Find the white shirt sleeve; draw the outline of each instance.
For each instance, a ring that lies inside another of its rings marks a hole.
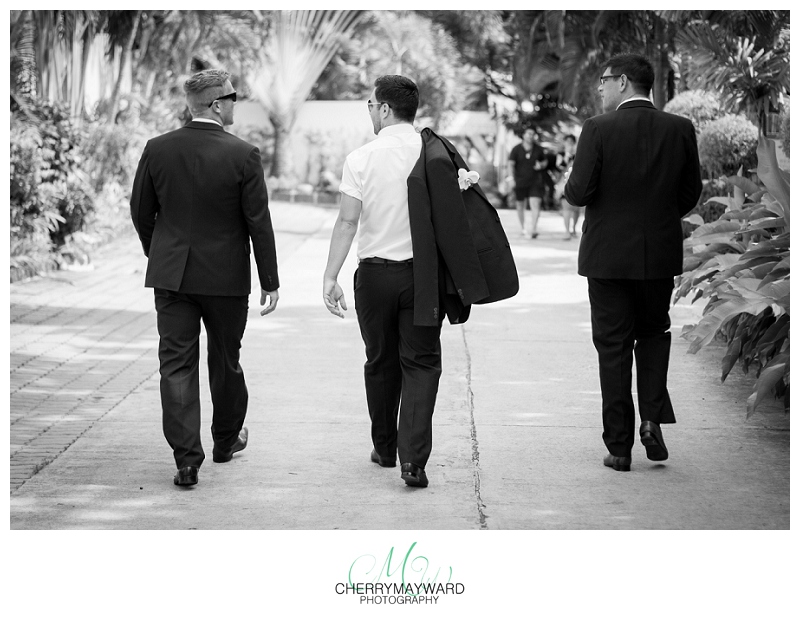
[[[362,200],[362,181],[360,177],[353,168],[352,159],[349,155],[345,161],[343,169],[342,180],[339,187],[339,191],[358,200]]]

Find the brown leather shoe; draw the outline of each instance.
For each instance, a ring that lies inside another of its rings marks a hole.
[[[174,484],[181,486],[190,486],[198,483],[198,468],[193,466],[188,466],[179,469],[177,473],[174,477]]]
[[[244,450],[246,448],[248,441],[248,431],[247,427],[243,427],[236,441],[228,450],[224,451],[219,450],[215,447],[212,453],[212,458],[215,463],[221,463],[228,462],[231,460],[234,453]]]
[[[632,461],[630,457],[619,457],[608,454],[604,459],[603,464],[608,467],[612,467],[615,471],[630,471]]]
[[[401,466],[401,478],[405,481],[406,485],[416,487],[428,487],[428,479],[423,468],[421,468],[411,463],[403,463]]]
[[[380,465],[381,467],[390,468],[396,467],[396,460],[391,460],[387,458],[380,457],[374,449],[373,449],[370,456],[371,461]]]
[[[657,423],[650,421],[645,421],[641,423],[640,432],[641,443],[645,446],[648,459],[654,461],[663,461],[668,459],[668,451],[666,447],[660,427]]]

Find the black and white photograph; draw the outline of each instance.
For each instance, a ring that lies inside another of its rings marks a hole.
[[[441,9],[300,9],[285,5],[238,9],[10,9],[9,250],[9,520],[4,598],[14,615],[35,620],[79,613],[84,618],[214,618],[509,617],[594,618],[783,618],[799,612],[791,575],[797,545],[790,518],[790,10],[727,6],[712,10],[530,6],[516,2],[501,11],[453,4]]]

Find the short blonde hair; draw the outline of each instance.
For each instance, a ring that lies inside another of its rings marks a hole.
[[[208,69],[196,73],[186,80],[183,87],[186,94],[187,101],[191,111],[196,113],[208,107],[208,105],[216,99],[224,94],[224,85],[230,78],[230,74],[224,70],[216,69]]]

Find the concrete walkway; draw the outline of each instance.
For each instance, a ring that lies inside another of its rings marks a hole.
[[[689,356],[686,342],[676,337],[684,323],[697,321],[699,309],[680,304],[673,312],[674,340],[669,382],[679,424],[664,428],[671,459],[661,465],[646,460],[642,445],[635,446],[631,473],[619,473],[604,467],[596,357],[591,341],[585,280],[575,274],[578,241],[564,241],[560,216],[545,212],[537,241],[521,237],[512,211],[501,211],[521,274],[521,291],[513,300],[475,308],[466,326],[443,326],[443,373],[434,424],[434,450],[427,469],[431,487],[413,490],[402,483],[398,469],[382,469],[369,462],[369,427],[362,382],[363,349],[353,308],[352,279],[355,263],[353,250],[340,277],[350,308],[344,321],[329,315],[321,301],[321,278],[336,210],[283,203],[272,204],[283,287],[277,312],[260,318],[254,293],[241,356],[250,391],[250,446],[227,464],[212,464],[207,377],[201,370],[206,458],[197,487],[183,489],[173,486],[174,461],[161,431],[153,292],[142,287],[146,260],[134,235],[120,240],[97,255],[93,271],[69,272],[11,285],[10,402],[10,520],[12,529],[308,529],[407,530],[532,529],[789,529],[789,418],[775,402],[745,421],[745,403],[753,378],[736,369],[723,386],[719,381],[720,345]]]

